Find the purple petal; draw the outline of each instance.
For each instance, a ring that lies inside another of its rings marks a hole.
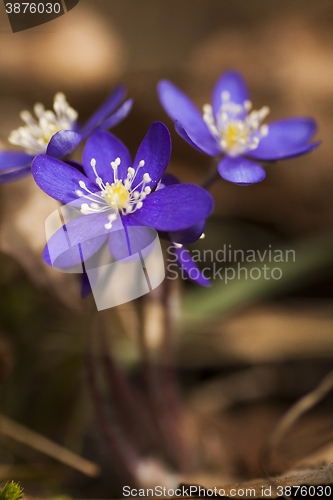
[[[99,191],[96,185],[90,182],[89,179],[75,168],[61,161],[46,155],[41,154],[36,157],[32,164],[32,174],[38,186],[51,197],[64,203],[70,203],[78,198],[76,191],[81,189],[79,185],[79,181],[83,181],[89,190],[93,192]]]
[[[88,259],[95,254],[107,239],[108,231],[104,226],[107,220],[106,217],[99,214],[83,215],[68,222],[62,227],[49,239],[43,255],[44,261],[49,265],[60,268],[65,268],[72,267]]]
[[[30,165],[32,160],[33,160],[34,156],[24,153],[17,151],[11,151],[5,150],[0,152],[0,171],[5,171],[10,170],[14,168],[23,167]]]
[[[262,181],[266,175],[265,170],[259,165],[247,159],[240,156],[236,157],[225,156],[218,164],[218,170],[222,178],[226,180],[234,183],[240,185],[248,185]]]
[[[183,126],[179,121],[175,121],[175,129],[180,136],[193,147],[200,151],[200,152],[205,153],[211,156],[215,156],[221,153],[222,151],[221,147],[219,146],[217,142],[209,132],[209,136],[203,138],[203,136],[194,132],[187,130],[185,130]]]
[[[268,126],[268,135],[261,139],[258,146],[255,150],[247,152],[246,154],[256,159],[269,160],[274,160],[301,155],[310,152],[321,143],[308,144],[308,141],[312,139],[316,132],[316,124],[313,119],[304,117],[292,117],[272,122]]]
[[[205,219],[194,226],[188,229],[182,231],[172,232],[169,233],[170,240],[177,243],[181,244],[186,245],[193,243],[198,240],[204,231],[205,225]]]
[[[96,131],[103,130],[107,130],[114,127],[119,123],[125,119],[129,113],[131,109],[133,104],[133,100],[131,99],[127,101],[118,109],[118,110],[103,122],[95,129]]]
[[[27,166],[7,173],[1,174],[0,175],[0,184],[3,184],[12,182],[17,181],[26,177],[31,174],[31,166]]]
[[[166,126],[161,122],[154,122],[150,127],[138,150],[133,166],[134,170],[139,169],[132,184],[132,188],[134,189],[142,182],[144,173],[148,173],[152,180],[145,185],[148,186],[153,190],[157,185],[168,165],[171,153],[171,141],[169,132]],[[144,166],[138,169],[138,165],[142,159],[145,163]],[[138,189],[141,190],[141,185]]]
[[[109,250],[112,256],[116,260],[121,260],[133,255],[143,252],[149,245],[151,245],[156,237],[156,231],[148,227],[139,225],[131,216],[122,217],[123,228],[115,231],[111,231],[109,237]]]
[[[166,187],[175,184],[180,184],[180,182],[174,175],[170,174],[166,174],[162,176],[161,183]]]
[[[67,160],[64,162],[73,167],[85,176],[85,172],[83,166],[78,162],[71,160]]]
[[[119,157],[121,162],[118,168],[118,179],[125,179],[127,175],[127,169],[132,166],[131,158],[127,149],[121,141],[111,133],[104,131],[100,131],[94,133],[88,140],[84,149],[82,159],[84,168],[87,175],[94,183],[96,179],[96,176],[91,166],[91,161],[94,157],[96,161],[96,170],[98,174],[102,179],[104,183],[109,182],[111,185],[114,181],[114,173],[110,163],[113,162]]]
[[[179,266],[183,270],[190,281],[194,282],[206,287],[211,286],[209,280],[205,278],[197,266],[195,262],[193,262],[190,253],[184,248],[180,248],[172,247],[172,251],[173,250],[177,258],[177,262]]]
[[[203,119],[203,115],[190,99],[186,95],[170,82],[166,80],[161,80],[158,85],[158,94],[162,105],[169,116],[175,121],[179,122],[177,132],[193,146],[203,151],[214,155],[220,152],[216,142]],[[186,139],[187,135],[190,140]]]
[[[230,96],[230,101],[234,102],[234,103],[243,105],[244,101],[249,100],[250,96],[246,83],[241,74],[235,71],[231,70],[224,73],[220,76],[215,85],[213,89],[212,96],[212,103],[213,111],[215,118],[220,114],[222,102],[222,92],[229,92]],[[242,117],[241,113],[239,116]],[[244,111],[244,116],[246,113]]]
[[[135,212],[132,216],[143,225],[154,228],[159,231],[169,232],[180,231],[190,228],[208,217],[213,209],[213,200],[210,194],[202,188],[198,186],[190,184],[175,184],[156,191],[147,196],[143,203],[143,207]]]
[[[113,91],[98,109],[85,124],[80,130],[80,132],[85,139],[92,131],[111,115],[125,98],[126,90],[124,85],[120,84]]]
[[[47,147],[46,154],[54,158],[60,159],[69,154],[73,152],[76,147],[81,143],[82,137],[79,133],[69,130],[60,131],[53,135]]]

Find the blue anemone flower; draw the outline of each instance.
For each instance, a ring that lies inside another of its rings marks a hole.
[[[265,171],[257,161],[272,161],[294,157],[308,153],[318,146],[321,142],[309,143],[316,132],[316,123],[312,118],[304,117],[293,117],[272,122],[267,125],[261,124],[269,112],[269,108],[265,106],[258,111],[251,111],[252,105],[248,89],[243,77],[237,71],[229,71],[222,74],[215,85],[212,94],[212,103],[204,106],[203,115],[190,99],[174,85],[165,79],[158,83],[158,92],[161,103],[167,113],[175,122],[175,126],[177,133],[192,146],[200,151],[212,156],[224,155],[218,164],[218,171],[223,179],[243,186],[261,181],[265,178]]]
[[[62,158],[69,154],[77,147],[80,142],[88,137],[96,130],[104,130],[114,127],[129,114],[132,104],[132,100],[128,100],[120,106],[125,97],[125,89],[124,85],[118,85],[107,99],[82,127],[77,121],[78,113],[67,102],[63,93],[56,93],[54,100],[54,111],[45,110],[44,106],[38,103],[33,107],[37,120],[27,111],[23,111],[20,116],[26,125],[11,132],[9,139],[10,143],[24,148],[24,152],[17,150],[0,150],[0,173],[0,184],[16,181],[30,174],[32,161],[36,155],[43,153],[55,158]]]
[[[91,258],[107,241],[111,255],[119,261],[141,250],[149,245],[150,232],[144,229],[152,228],[159,232],[172,234],[178,242],[183,239],[189,241],[200,237],[205,219],[210,215],[213,209],[213,200],[210,194],[202,188],[196,185],[175,183],[167,185],[160,182],[169,162],[171,150],[170,134],[166,126],[160,122],[153,122],[140,146],[133,164],[127,149],[121,141],[109,132],[103,131],[96,132],[88,139],[83,152],[83,171],[48,155],[40,154],[32,162],[32,173],[37,184],[42,190],[55,199],[76,208],[79,216],[66,223],[66,229],[71,241],[70,249],[61,228],[51,237],[44,251],[43,258],[47,264],[63,268],[74,266],[82,261],[82,256],[78,250],[78,245],[84,245],[85,260]],[[51,262],[48,244],[59,257],[56,263]],[[133,236],[132,227],[137,228]]]

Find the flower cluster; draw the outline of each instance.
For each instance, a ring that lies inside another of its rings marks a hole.
[[[0,183],[12,182],[32,173],[37,185],[48,195],[73,209],[74,216],[50,238],[43,254],[44,261],[50,265],[55,265],[50,255],[50,246],[57,252],[56,266],[62,268],[70,268],[92,257],[106,244],[114,259],[125,259],[148,245],[152,235],[146,228],[152,228],[171,244],[179,264],[188,276],[196,265],[182,247],[202,238],[206,220],[213,211],[213,198],[204,188],[191,184],[182,184],[174,176],[165,173],[171,154],[171,139],[167,128],[162,122],[153,122],[141,144],[133,163],[126,147],[116,136],[107,131],[125,118],[131,109],[132,100],[124,101],[125,93],[124,87],[120,85],[84,125],[78,123],[78,114],[67,102],[63,93],[55,94],[54,111],[47,111],[41,103],[34,106],[35,119],[27,110],[20,113],[25,125],[10,133],[9,143],[23,148],[24,152],[14,150],[0,151]],[[219,78],[213,90],[211,104],[205,104],[202,114],[188,97],[170,82],[163,79],[158,86],[158,94],[165,111],[174,120],[177,133],[199,151],[218,158],[218,171],[225,180],[241,185],[252,184],[263,180],[266,174],[260,163],[295,157],[309,152],[318,146],[319,142],[310,143],[316,131],[316,124],[311,118],[297,117],[284,119],[264,124],[270,109],[265,106],[257,111],[253,110],[248,89],[241,75],[234,71],[228,71]],[[83,140],[87,140],[83,151],[82,164],[70,161],[67,157]],[[64,229],[70,236],[72,245],[69,249],[63,236]],[[197,283],[206,286],[210,284],[199,272]]]

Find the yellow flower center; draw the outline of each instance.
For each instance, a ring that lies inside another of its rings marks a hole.
[[[221,106],[219,112],[214,116],[212,106],[208,104],[205,105],[203,111],[203,118],[213,136],[221,147],[221,152],[225,152],[232,156],[236,156],[257,148],[260,140],[268,134],[269,130],[267,125],[262,125],[262,122],[269,112],[269,108],[265,106],[258,111],[250,111],[252,107],[252,103],[247,100],[240,104],[235,103],[230,100],[230,93],[226,91],[221,93]]]
[[[48,145],[53,135],[54,135],[58,132],[62,130],[61,128],[53,128],[51,131],[50,129],[46,131],[44,129],[43,134],[42,140],[45,142],[45,145]]]
[[[147,184],[153,181],[147,172],[143,174],[142,179],[133,189],[132,185],[140,168],[144,167],[145,161],[141,159],[135,171],[133,167],[128,167],[126,179],[118,179],[118,167],[121,162],[119,156],[115,161],[111,162],[111,166],[114,172],[114,181],[111,185],[108,182],[104,183],[102,179],[98,174],[96,168],[96,159],[92,158],[90,164],[96,177],[96,184],[101,190],[97,192],[90,191],[83,180],[79,181],[80,190],[75,191],[76,195],[85,199],[85,202],[81,204],[81,212],[85,215],[106,212],[109,221],[105,224],[105,229],[112,229],[112,224],[117,218],[118,211],[126,215],[133,213],[137,210],[142,208],[146,196],[151,193],[152,189]]]
[[[121,180],[117,180],[116,182],[111,184],[106,183],[106,189],[102,193],[105,200],[110,207],[121,210],[125,208],[130,197],[130,192],[126,189]]]
[[[248,140],[248,134],[244,126],[242,126],[242,122],[231,123],[226,126],[224,130],[222,130],[221,134],[222,140],[226,143],[225,150],[228,152],[230,152],[236,148],[240,143],[246,144]]]

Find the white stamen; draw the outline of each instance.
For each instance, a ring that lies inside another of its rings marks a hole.
[[[269,112],[269,108],[265,106],[258,111],[255,110],[251,112],[252,104],[250,100],[245,100],[242,105],[231,101],[231,96],[229,92],[225,91],[221,93],[221,104],[220,111],[215,118],[211,104],[206,104],[203,108],[203,118],[211,133],[218,143],[223,151],[227,153],[231,156],[236,156],[257,148],[260,140],[269,133],[269,129],[267,125],[260,125]]]
[[[37,155],[35,154],[46,153],[47,147],[53,135],[58,132],[64,130],[75,130],[78,113],[72,108],[68,104],[63,93],[57,93],[54,99],[53,111],[46,110],[42,104],[38,103],[34,105],[34,112],[38,120],[37,120],[27,111],[21,111],[20,116],[26,125],[17,129],[12,131],[8,139],[11,144],[17,145],[23,147],[28,154]]]
[[[105,225],[105,229],[111,229],[112,223],[117,217],[118,210],[124,215],[132,213],[141,208],[147,195],[151,193],[151,187],[145,185],[153,180],[147,172],[143,174],[142,181],[133,188],[132,185],[140,168],[144,167],[146,161],[142,160],[138,163],[136,172],[132,166],[127,169],[127,175],[125,181],[118,179],[118,167],[121,162],[120,158],[116,158],[110,164],[114,172],[114,182],[110,185],[107,181],[104,185],[102,178],[98,176],[96,159],[92,157],[90,164],[96,177],[96,183],[99,187],[99,191],[93,192],[88,189],[84,181],[79,181],[79,185],[85,193],[79,190],[74,192],[79,196],[90,201],[90,205],[86,202],[81,204],[81,211],[84,215],[105,212],[109,220]]]

